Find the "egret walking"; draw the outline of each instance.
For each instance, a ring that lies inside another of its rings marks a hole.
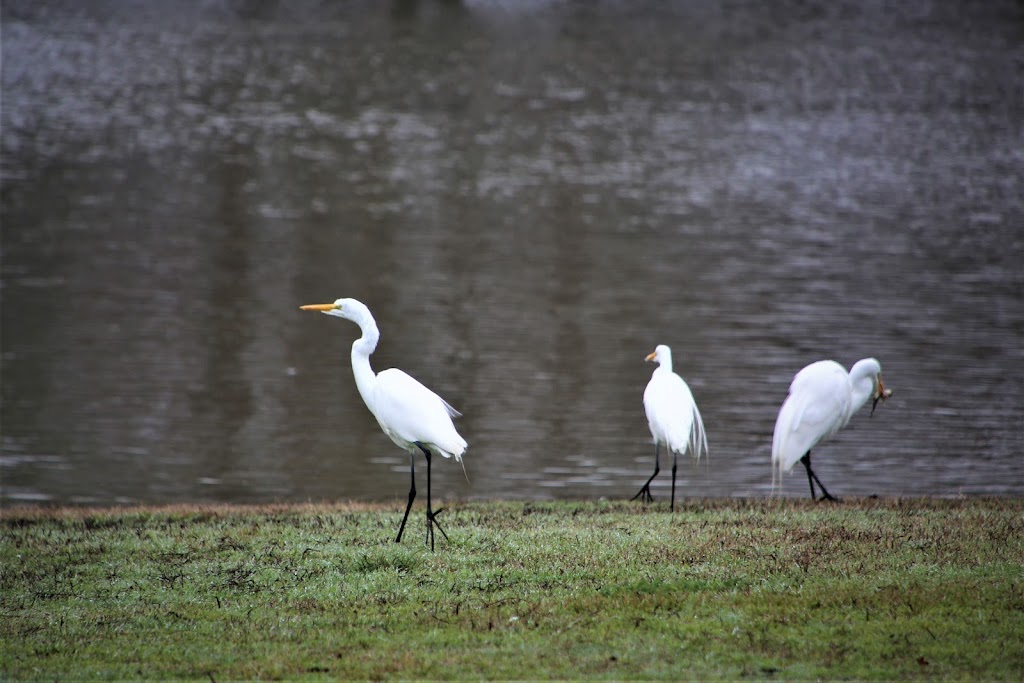
[[[816,498],[814,483],[818,482],[823,494],[821,500],[837,501],[825,488],[811,468],[811,448],[842,429],[869,398],[873,399],[871,415],[879,400],[883,401],[893,393],[883,385],[880,363],[872,357],[856,362],[849,373],[839,364],[830,360],[818,361],[807,366],[796,374],[790,386],[789,393],[779,412],[774,431],[772,450],[772,462],[779,475],[789,471],[796,462],[801,462],[806,468],[812,499]]]
[[[645,357],[645,361],[655,361],[660,365],[654,371],[644,393],[644,407],[655,446],[655,471],[632,500],[642,497],[646,503],[653,500],[650,490],[650,484],[660,471],[659,461],[660,449],[663,444],[672,454],[672,488],[670,508],[673,512],[677,466],[677,454],[688,452],[697,460],[708,451],[707,439],[702,419],[691,392],[684,380],[673,371],[671,349],[665,345],[658,345],[654,352]]]
[[[367,306],[355,299],[343,298],[328,304],[301,305],[301,310],[316,311],[350,320],[359,326],[363,335],[352,344],[351,360],[354,377],[360,395],[384,432],[400,447],[410,454],[411,483],[406,510],[395,540],[399,544],[416,494],[415,479],[415,456],[418,449],[425,455],[427,466],[427,496],[426,527],[427,541],[433,551],[435,525],[447,541],[447,536],[436,518],[444,508],[433,511],[431,497],[431,458],[434,453],[460,462],[468,444],[457,432],[452,421],[452,417],[459,417],[460,413],[435,393],[400,369],[390,369],[374,374],[368,358],[376,348],[379,337],[379,329]]]

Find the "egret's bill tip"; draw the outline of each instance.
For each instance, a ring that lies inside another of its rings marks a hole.
[[[892,389],[886,388],[883,385],[880,389],[879,393],[872,399],[872,408],[870,414],[872,417],[879,402],[883,402],[891,396],[893,392]]]

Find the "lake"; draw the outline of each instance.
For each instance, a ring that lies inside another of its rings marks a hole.
[[[370,306],[382,333],[373,368],[402,367],[465,414],[455,425],[470,444],[464,465],[434,463],[434,498],[630,498],[651,473],[654,453],[641,401],[655,344],[668,344],[702,411],[710,446],[708,461],[680,463],[682,496],[772,496],[770,456],[773,423],[795,372],[814,360],[877,357],[894,395],[871,416],[863,409],[835,439],[815,449],[815,471],[836,496],[1024,495],[1024,10],[1018,2],[547,2],[71,1],[6,1],[2,8],[2,420],[0,503],[31,504],[405,500],[409,458],[384,435],[356,392],[347,354],[359,328],[347,321],[299,311],[298,306],[354,296]],[[807,496],[806,477],[794,469],[779,495]],[[670,478],[664,458],[654,494],[667,501]]]

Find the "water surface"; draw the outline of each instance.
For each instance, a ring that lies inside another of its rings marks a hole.
[[[629,497],[647,479],[654,459],[640,397],[653,367],[642,360],[659,342],[670,345],[704,415],[711,459],[679,469],[684,495],[761,496],[771,493],[770,444],[774,420],[793,374],[810,361],[877,356],[896,395],[870,418],[865,409],[837,439],[816,451],[816,471],[838,495],[1023,495],[1024,287],[1024,13],[1018,3],[527,2],[109,2],[4,2],[2,10],[2,435],[0,501],[61,503],[394,499],[406,496],[409,459],[381,433],[352,383],[347,353],[359,330],[345,321],[297,311],[299,305],[355,296],[371,306],[382,332],[374,368],[402,367],[462,410],[469,482],[451,461],[434,468],[436,493],[451,498]],[[807,495],[802,473],[786,478],[785,495]],[[655,492],[667,496],[667,470]]]

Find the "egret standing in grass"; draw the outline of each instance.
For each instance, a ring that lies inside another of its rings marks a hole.
[[[821,500],[837,501],[825,488],[811,468],[811,448],[842,429],[869,398],[873,399],[871,415],[880,399],[884,401],[893,392],[886,389],[882,380],[880,363],[874,357],[857,361],[848,373],[840,364],[830,360],[818,361],[807,366],[796,374],[790,386],[789,393],[778,415],[774,431],[772,450],[772,462],[779,475],[789,471],[796,462],[801,462],[806,468],[812,499],[816,498],[814,483],[818,482],[823,494]]]
[[[435,454],[461,462],[468,443],[456,431],[451,418],[461,416],[451,405],[402,370],[390,369],[374,374],[368,358],[376,348],[379,338],[379,330],[367,306],[355,299],[346,298],[337,300],[330,304],[301,305],[301,310],[316,311],[350,320],[360,327],[362,336],[352,344],[351,359],[354,377],[359,393],[384,432],[399,446],[410,453],[411,485],[406,509],[395,542],[399,543],[416,494],[415,481],[415,456],[418,449],[425,455],[427,466],[427,495],[426,528],[427,541],[433,551],[435,525],[447,541],[447,536],[436,518],[444,508],[433,511],[431,496],[431,457]]]
[[[654,371],[644,393],[644,405],[650,429],[655,445],[655,465],[654,472],[633,499],[642,498],[646,503],[653,500],[650,490],[651,481],[657,476],[660,470],[659,456],[662,444],[671,451],[673,459],[672,470],[672,488],[670,508],[674,512],[674,502],[677,467],[677,455],[688,451],[697,460],[708,451],[707,439],[702,419],[691,392],[684,380],[673,371],[671,348],[665,345],[658,345],[654,352],[645,357],[645,361],[655,361],[660,365]]]

